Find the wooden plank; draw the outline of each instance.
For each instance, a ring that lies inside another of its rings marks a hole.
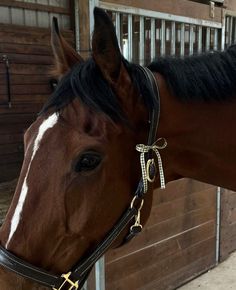
[[[107,274],[112,275],[113,279],[117,279],[122,278],[133,273],[137,271],[145,264],[145,266],[151,265],[156,263],[156,261],[160,261],[167,258],[169,256],[174,255],[178,250],[179,252],[179,247],[176,239],[173,238],[165,242],[158,245],[153,245],[146,248],[144,244],[138,251],[132,252],[132,248],[128,255],[124,256],[118,256],[114,253],[120,250],[110,250],[106,255],[106,267],[108,270]],[[122,271],[125,266],[126,272]]]
[[[176,289],[180,286],[196,277],[210,269],[215,266],[215,254],[212,250],[208,255],[196,260],[192,263],[188,263],[185,267],[181,267],[179,270],[172,273],[168,275],[164,275],[162,279],[156,280],[149,283],[143,287],[138,289],[141,290],[152,290],[156,289],[161,290],[171,290]]]
[[[153,196],[153,205],[160,204],[160,203],[172,201],[177,199],[180,198],[190,195],[190,194],[198,191],[207,189],[212,188],[212,185],[195,181],[191,179],[184,178],[167,184],[167,188],[164,190],[155,190]]]
[[[48,65],[30,64],[16,64],[14,63],[10,65],[11,74],[26,75],[36,75],[34,74],[43,75],[48,75],[50,72],[52,68],[52,66]],[[4,74],[6,70],[5,65],[2,63],[0,63],[0,74]]]
[[[54,61],[54,58],[50,55],[51,56],[39,55],[22,54],[12,53],[7,53],[10,64],[10,67],[12,63],[29,64],[33,64],[48,65],[52,65]]]
[[[8,154],[17,153],[23,153],[24,149],[24,147],[22,143],[18,143],[14,144],[8,144],[0,145],[0,156]]]
[[[0,109],[0,114],[13,114],[18,113],[22,114],[27,113],[37,113],[41,110],[42,106],[42,102],[38,102],[32,103],[33,102],[24,103],[20,103],[12,102],[12,107],[10,108],[9,109],[8,105],[2,106],[1,104]]]
[[[12,114],[0,115],[0,126],[6,125],[9,124],[14,124],[26,122],[33,122],[36,116],[36,114],[32,113],[28,114]]]
[[[9,124],[6,126],[0,126],[0,135],[5,134],[9,134],[7,133],[11,132],[11,134],[16,133],[22,133],[22,135],[27,128],[28,128],[31,123],[29,120],[28,122],[22,123],[13,124]]]
[[[39,94],[46,95],[44,94],[49,95],[52,93],[52,89],[49,83],[45,84],[36,84],[30,85],[32,84],[24,85],[11,85],[11,94],[13,95],[13,99],[16,99],[16,96],[19,95],[29,95],[27,94],[34,95],[41,95]],[[2,95],[7,94],[7,89],[6,85],[0,85],[0,94]],[[33,95],[32,98],[33,100]],[[18,98],[20,98],[19,96]]]
[[[85,0],[75,0],[78,1],[79,13],[80,26],[79,27],[80,46],[79,50],[82,57],[87,58],[90,54],[90,37],[91,39],[90,32],[90,22],[89,5],[89,1]]]
[[[216,199],[216,192],[215,188],[211,188],[197,192],[195,192],[184,197],[176,199],[176,200],[158,204],[153,206],[151,214],[148,220],[148,225],[156,224],[156,221],[160,222],[174,217],[181,216],[186,213],[205,207],[209,206],[215,207]]]
[[[235,0],[225,0],[224,3],[224,7],[225,5],[227,9],[230,10],[235,11],[236,9],[236,5]]]
[[[38,11],[42,11],[51,13],[62,14],[70,15],[70,9],[67,8],[54,6],[50,5],[46,5],[34,3],[26,2],[22,2],[11,0],[0,0],[0,4],[1,6],[17,8],[21,8],[29,10]]]
[[[102,0],[102,2],[114,3],[114,4],[134,7],[136,9],[140,8],[143,9],[157,11],[165,13],[183,16],[195,18],[199,19],[199,14],[201,19],[212,21],[221,22],[222,18],[222,12],[220,7],[215,7],[215,16],[213,20],[211,17],[209,11],[209,6],[203,4],[197,3],[192,2],[187,0],[158,0],[160,1],[152,0],[147,1],[139,0]]]
[[[41,103],[41,108],[43,105],[50,96],[50,94],[33,94],[19,95],[15,94],[11,96],[11,101],[13,108],[16,104],[21,103],[32,103],[30,104],[37,103]],[[0,107],[8,106],[8,96],[6,95],[0,95]]]
[[[183,232],[188,231],[195,227],[198,227],[210,222],[215,221],[215,208],[209,207],[205,207],[207,208],[202,208],[193,212],[188,213],[182,216],[178,217],[159,223],[158,224],[158,220],[156,224],[150,227],[145,226],[143,232],[137,236],[135,240],[132,241],[132,246],[128,244],[119,249],[113,252],[113,259],[117,259],[118,257],[123,256],[129,255],[133,251],[137,251],[145,245],[145,247],[152,246],[153,244],[157,244],[163,242],[163,240],[169,239],[175,236],[180,236]]]
[[[202,226],[194,229],[186,233],[181,234],[178,238],[172,238],[159,244],[155,244],[151,246],[145,247],[145,245],[136,252],[132,252],[126,256],[122,256],[113,260],[112,257],[112,252],[106,256],[106,263],[108,270],[107,274],[112,275],[112,279],[118,280],[123,278],[136,272],[143,268],[143,266],[148,267],[157,263],[157,261],[160,262],[182,250],[192,247],[192,246],[215,236],[214,226],[214,222],[210,222]],[[122,271],[125,267],[126,271]]]
[[[30,44],[37,45],[35,44],[42,45],[49,45],[50,43],[51,36],[50,34],[50,30],[44,30],[44,32],[31,31],[27,28],[29,27],[24,27],[24,31],[16,31],[18,30],[12,31],[12,30],[7,32],[0,29],[0,35],[1,43],[5,43],[26,44]],[[71,34],[67,37],[65,37],[68,42],[73,45],[74,41],[73,35]],[[0,25],[1,29],[2,25]]]
[[[47,45],[43,45],[25,44],[20,43],[16,45],[17,44],[11,43],[4,43],[0,42],[0,53],[10,54],[11,53],[23,54],[30,55],[48,56],[52,56],[52,51],[51,46]]]
[[[0,165],[0,170],[1,174],[0,175],[0,183],[3,182],[11,180],[16,178],[19,174],[21,167],[21,162],[19,162],[15,163],[2,165]]]
[[[49,75],[11,75],[10,81],[12,86],[15,85],[37,85],[39,84],[48,86],[47,85],[49,84],[50,80],[52,77]],[[0,86],[2,85],[6,86],[6,75],[4,74],[0,74]]]
[[[10,154],[2,155],[0,161],[0,170],[3,166],[7,166],[6,167],[10,164],[21,163],[23,160],[24,154],[20,152],[18,153],[14,153]],[[0,171],[1,172],[0,176],[2,173],[2,171]]]
[[[20,33],[27,33],[28,35],[41,34],[49,34],[50,36],[51,29],[49,28],[35,27],[23,26],[24,30],[22,30],[22,26],[21,25],[7,24],[1,23],[0,26],[0,31],[3,32],[7,32],[7,34],[11,32],[16,32],[16,36],[19,36]],[[67,39],[74,38],[74,34],[73,30],[63,29],[62,28],[61,32],[63,36]]]
[[[222,188],[221,201],[221,222],[220,249],[220,257],[221,261],[225,260],[229,255],[230,253],[236,249],[236,217],[235,213],[236,203],[236,193],[232,191],[224,189],[224,191]]]
[[[23,144],[23,134],[21,133],[11,134],[9,131],[8,134],[0,135],[0,145],[4,144],[19,143]]]
[[[132,290],[144,287],[152,281],[157,281],[163,278],[163,276],[169,275],[174,272],[179,270],[179,269],[188,265],[205,256],[208,256],[212,251],[214,252],[215,238],[210,238],[195,245],[183,251],[179,251],[172,255],[166,259],[156,263],[149,267],[142,266],[142,267],[139,271],[127,276],[122,279],[114,279],[113,275],[109,274],[109,266],[107,269],[107,283],[106,285],[108,289],[119,290],[125,289],[124,290],[128,289]]]

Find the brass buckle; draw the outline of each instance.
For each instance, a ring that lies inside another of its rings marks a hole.
[[[70,284],[67,286],[69,286],[68,290],[77,290],[79,287],[79,281],[73,282],[70,278],[71,272],[66,273],[68,274],[64,274],[60,276],[63,277],[65,280],[64,281],[59,288],[53,288],[53,290],[61,290],[67,285],[65,284]]]

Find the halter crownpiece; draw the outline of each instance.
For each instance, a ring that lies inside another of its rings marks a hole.
[[[141,153],[140,156],[140,161],[142,173],[143,186],[143,190],[145,194],[146,193],[148,189],[148,182],[152,183],[155,179],[156,171],[155,161],[152,157],[152,159],[149,158],[146,162],[145,158],[145,154],[149,153],[150,151],[154,152],[157,158],[160,178],[160,183],[161,189],[165,189],[165,180],[163,166],[161,156],[159,152],[159,150],[166,148],[167,144],[167,142],[165,138],[160,138],[152,145],[148,145],[140,144],[136,145],[136,150]],[[161,142],[159,141],[163,141],[163,145],[158,145],[157,143]]]

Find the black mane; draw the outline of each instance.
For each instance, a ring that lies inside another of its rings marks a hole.
[[[123,111],[119,104],[117,97],[108,83],[103,77],[101,72],[94,60],[91,58],[84,62],[76,65],[62,78],[55,91],[44,106],[40,114],[44,114],[50,109],[57,111],[61,110],[70,103],[73,99],[77,97],[85,104],[97,112],[101,112],[107,115],[114,121],[127,121],[127,116],[125,116]],[[123,58],[123,62],[136,88],[147,107],[152,108],[157,108],[158,104],[157,99],[152,97],[150,84],[146,82],[139,65],[131,64]]]
[[[163,57],[153,62],[148,66],[150,70],[161,73],[164,77],[173,93],[179,100],[187,102],[192,101],[205,101],[205,102],[230,100],[235,95],[236,89],[236,44],[223,52],[206,53],[199,56],[191,56],[183,58],[171,57]],[[77,97],[86,105],[98,112],[102,112],[115,121],[125,120],[128,118],[124,114],[112,89],[104,79],[100,70],[92,58],[73,67],[64,77],[60,82],[56,90],[42,109],[41,115],[51,109],[58,111],[70,103],[73,99]],[[133,82],[146,105],[150,108],[157,108],[159,102],[152,97],[150,85],[146,80],[139,65],[131,64],[123,58],[123,63],[130,75]]]
[[[173,94],[182,101],[203,101],[207,102],[218,101],[224,101],[232,99],[236,92],[236,45],[233,45],[223,52],[217,52],[191,56],[183,58],[169,57],[160,58],[149,65],[150,69],[155,72],[158,72],[163,75]]]

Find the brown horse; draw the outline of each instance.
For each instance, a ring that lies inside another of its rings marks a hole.
[[[56,26],[52,34],[53,49],[56,60],[57,77],[61,80],[57,89],[45,106],[37,119],[25,133],[25,158],[13,200],[0,233],[1,245],[16,256],[55,275],[68,272],[80,259],[92,251],[111,230],[129,206],[141,175],[139,153],[135,149],[137,143],[146,144],[149,127],[149,108],[157,105],[147,90],[147,80],[139,66],[131,64],[124,60],[120,52],[112,22],[102,10],[95,9],[95,29],[92,41],[92,58],[85,61],[69,46],[60,34]],[[168,145],[161,152],[166,182],[182,177],[188,177],[236,190],[235,166],[236,162],[236,139],[234,135],[236,118],[236,48],[232,47],[224,52],[191,57],[184,59],[171,59],[165,58],[151,64],[149,68],[153,71],[159,88],[160,98],[159,110],[160,114],[157,136],[165,138]],[[48,289],[40,284],[21,277],[2,267],[0,277],[1,290],[28,289]],[[152,189],[160,187],[160,179],[158,177],[144,196],[144,205],[141,212],[141,223],[145,223],[149,215],[152,203]],[[119,246],[130,229],[130,223],[118,236],[112,247]],[[71,289],[78,289],[74,285]]]

